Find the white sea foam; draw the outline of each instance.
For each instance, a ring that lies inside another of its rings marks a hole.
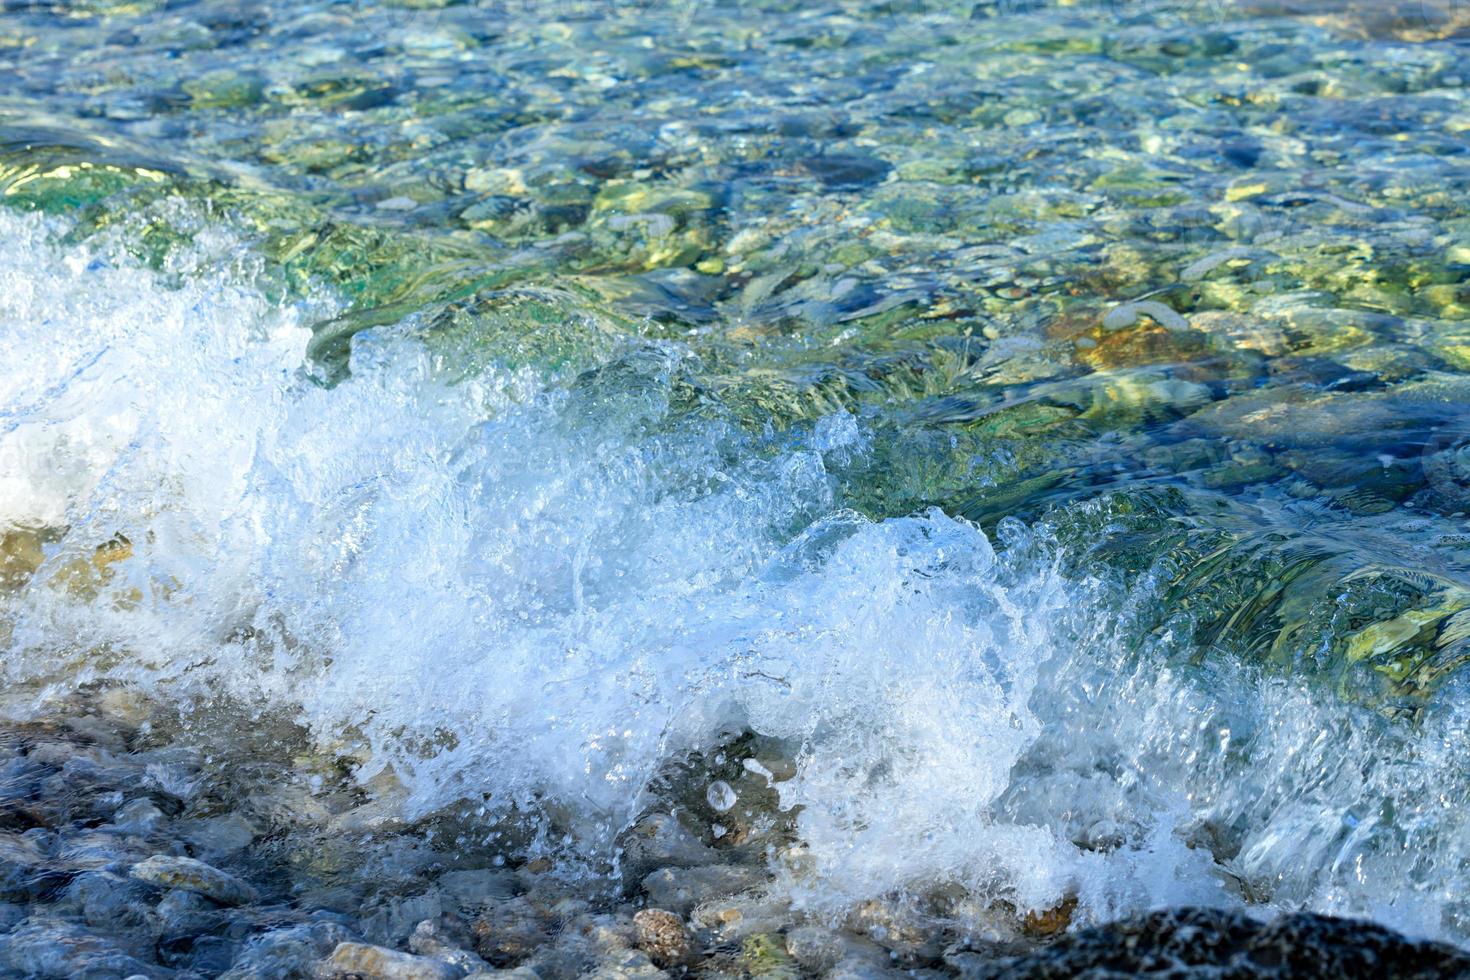
[[[102,251],[57,245],[43,220],[0,214],[0,527],[65,529],[28,585],[0,599],[0,626],[10,630],[2,675],[16,691],[110,676],[206,703],[225,695],[293,711],[325,747],[357,752],[364,781],[391,767],[414,814],[466,799],[556,813],[590,847],[606,847],[642,805],[647,781],[666,760],[746,728],[800,746],[795,777],[777,784],[784,806],[799,806],[803,853],[777,862],[794,901],[833,915],[871,895],[951,884],[1031,910],[1077,895],[1083,920],[1163,903],[1267,901],[1378,917],[1415,932],[1462,934],[1467,842],[1463,715],[1446,706],[1414,728],[1400,727],[1284,680],[1264,681],[1227,662],[1214,674],[1178,674],[1160,649],[1125,644],[1128,593],[1064,578],[1022,528],[1000,553],[976,526],[934,511],[876,523],[845,509],[831,471],[867,451],[867,432],[852,416],[832,416],[775,451],[719,421],[672,423],[666,403],[688,356],[676,348],[631,341],[600,372],[571,385],[524,371],[443,369],[433,352],[405,328],[358,336],[349,381],[323,389],[302,372],[308,320],[331,303],[274,305],[254,283],[247,249],[206,234],[172,281]],[[121,533],[133,550],[80,583],[65,572]],[[772,777],[756,763],[720,799],[736,798]]]

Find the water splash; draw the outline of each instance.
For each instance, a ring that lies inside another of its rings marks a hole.
[[[348,380],[324,389],[305,370],[308,324],[333,308],[329,296],[288,303],[268,301],[250,251],[224,233],[207,234],[163,273],[133,265],[105,245],[58,246],[54,224],[4,213],[0,218],[0,420],[8,589],[0,595],[9,712],[23,714],[55,691],[99,679],[137,684],[182,704],[204,728],[229,704],[294,713],[322,751],[355,760],[360,781],[400,788],[389,802],[410,817],[469,800],[484,806],[487,826],[509,812],[540,814],[592,853],[611,856],[615,837],[639,812],[661,765],[747,730],[796,746],[793,776],[774,784],[796,821],[801,847],[779,859],[785,890],[801,906],[835,915],[870,896],[957,886],[964,894],[1037,911],[1074,897],[1084,919],[1170,902],[1263,903],[1370,915],[1416,933],[1465,935],[1466,781],[1455,754],[1467,722],[1448,697],[1412,725],[1395,723],[1289,678],[1266,679],[1225,658],[1191,666],[1173,633],[1139,634],[1133,610],[1155,597],[1147,580],[1119,583],[1063,575],[1046,533],[1003,522],[997,545],[975,525],[934,510],[877,522],[845,507],[836,473],[869,450],[865,425],[843,413],[790,433],[752,434],[726,416],[675,410],[681,383],[699,367],[679,345],[627,339],[592,370],[571,376],[449,357],[407,323],[358,335]]]

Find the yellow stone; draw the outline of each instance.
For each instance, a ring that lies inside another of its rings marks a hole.
[[[11,529],[0,536],[0,589],[18,589],[27,582],[44,561],[41,533],[31,529]]]
[[[1268,190],[1268,185],[1262,182],[1238,185],[1227,188],[1225,196],[1227,201],[1232,202],[1243,200],[1263,194]]]

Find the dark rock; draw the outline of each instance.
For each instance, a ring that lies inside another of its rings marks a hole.
[[[886,177],[891,168],[887,162],[874,157],[858,154],[825,154],[801,159],[792,168],[802,175],[813,178],[829,189],[852,189],[878,183]]]
[[[182,889],[176,889],[168,892],[156,906],[155,913],[159,928],[168,937],[172,938],[189,936],[216,928],[220,921],[220,907],[209,899],[197,893]]]
[[[40,897],[53,891],[63,883],[64,879],[46,867],[47,855],[35,835],[0,833],[0,899],[11,901],[25,901]]]
[[[438,888],[466,912],[490,906],[513,897],[519,889],[517,878],[513,872],[496,869],[473,869],[446,872],[435,881]]]
[[[77,876],[66,889],[64,900],[78,911],[87,925],[95,928],[112,930],[143,927],[149,923],[149,895],[146,887],[121,876],[105,871],[92,871]]]
[[[476,950],[480,957],[497,967],[515,966],[533,954],[547,939],[547,928],[528,901],[519,898],[500,903],[485,913],[473,926]]]
[[[1386,928],[1369,923],[1306,913],[1287,915],[1263,924],[1238,912],[1191,907],[1155,912],[1080,931],[1038,951],[1021,956],[963,960],[963,980],[1043,980],[1084,977],[1094,980],[1131,977],[1210,978],[1324,980],[1357,977],[1403,980],[1470,976],[1470,955],[1441,944],[1412,941]]]
[[[691,867],[717,863],[719,853],[702,843],[673,817],[666,814],[656,813],[648,815],[627,832],[622,842],[625,873],[631,880],[639,881],[656,869],[672,867]]]
[[[42,978],[68,978],[72,980],[109,980],[133,976],[158,977],[167,972],[151,966],[129,955],[109,941],[67,922],[32,918],[0,938],[0,968],[22,976]]]

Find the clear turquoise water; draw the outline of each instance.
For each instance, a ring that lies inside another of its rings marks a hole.
[[[6,4],[0,14],[0,582],[7,713],[47,718],[73,689],[120,684],[184,713],[175,738],[221,738],[236,765],[265,750],[240,735],[241,719],[290,719],[302,771],[349,771],[382,806],[409,819],[472,812],[464,839],[516,861],[545,853],[600,874],[628,820],[657,803],[727,829],[702,800],[721,748],[753,739],[791,767],[746,820],[781,824],[788,856],[771,858],[794,902],[834,913],[876,894],[955,887],[985,904],[1040,911],[1075,896],[1085,918],[1183,900],[1364,914],[1422,934],[1467,937],[1466,643],[1470,633],[1470,109],[1466,102],[1467,11],[1458,3],[1012,2],[339,4],[111,3]]]

